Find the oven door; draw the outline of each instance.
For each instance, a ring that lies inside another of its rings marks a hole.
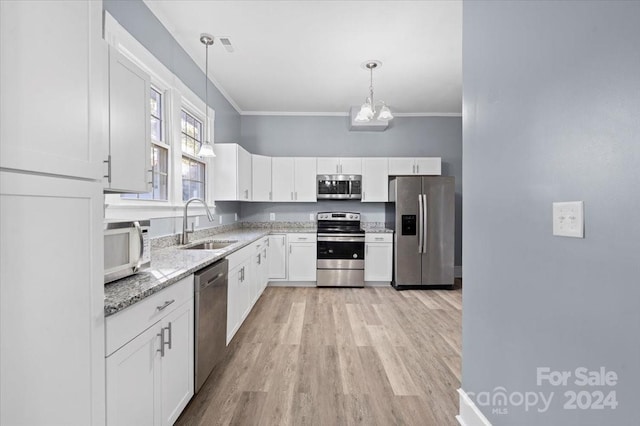
[[[337,234],[332,235],[328,234],[318,234],[317,243],[317,265],[318,269],[364,269],[364,236],[359,235]]]

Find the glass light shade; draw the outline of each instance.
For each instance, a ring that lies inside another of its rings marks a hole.
[[[214,153],[212,145],[208,142],[204,142],[201,146],[197,154],[197,156],[204,157],[215,157],[215,153]]]
[[[384,121],[388,121],[393,119],[394,118],[389,108],[385,105],[383,105],[378,115],[378,120]]]
[[[374,114],[372,106],[368,98],[367,100],[362,106],[355,119],[355,121],[360,122],[367,122],[371,120],[373,118]]]

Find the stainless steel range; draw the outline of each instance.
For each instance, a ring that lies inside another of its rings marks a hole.
[[[360,227],[360,214],[353,212],[318,212],[317,217],[317,287],[364,287],[364,273],[365,233]]]

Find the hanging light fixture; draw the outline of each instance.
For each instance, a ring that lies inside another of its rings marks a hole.
[[[381,121],[386,122],[394,118],[389,108],[384,101],[378,101],[377,104],[374,100],[373,83],[373,70],[382,66],[382,62],[375,60],[370,60],[363,63],[362,66],[370,71],[370,78],[369,97],[367,98],[354,119],[354,121],[362,123],[363,122],[369,122],[375,119]],[[376,110],[376,106],[380,106],[379,110]]]
[[[209,110],[208,101],[208,87],[209,83],[208,74],[208,49],[214,42],[214,36],[204,33],[200,35],[200,40],[205,46],[206,53],[205,68],[205,112],[206,117],[205,122],[204,141],[201,145],[197,155],[201,157],[216,157],[212,146],[208,139],[210,133],[209,129],[208,108]]]

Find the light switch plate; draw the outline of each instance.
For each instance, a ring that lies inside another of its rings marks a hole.
[[[276,216],[275,213],[270,213],[269,216],[270,221],[275,221]]]
[[[584,238],[584,208],[583,201],[575,201],[571,202],[553,202],[553,235],[578,238]]]

